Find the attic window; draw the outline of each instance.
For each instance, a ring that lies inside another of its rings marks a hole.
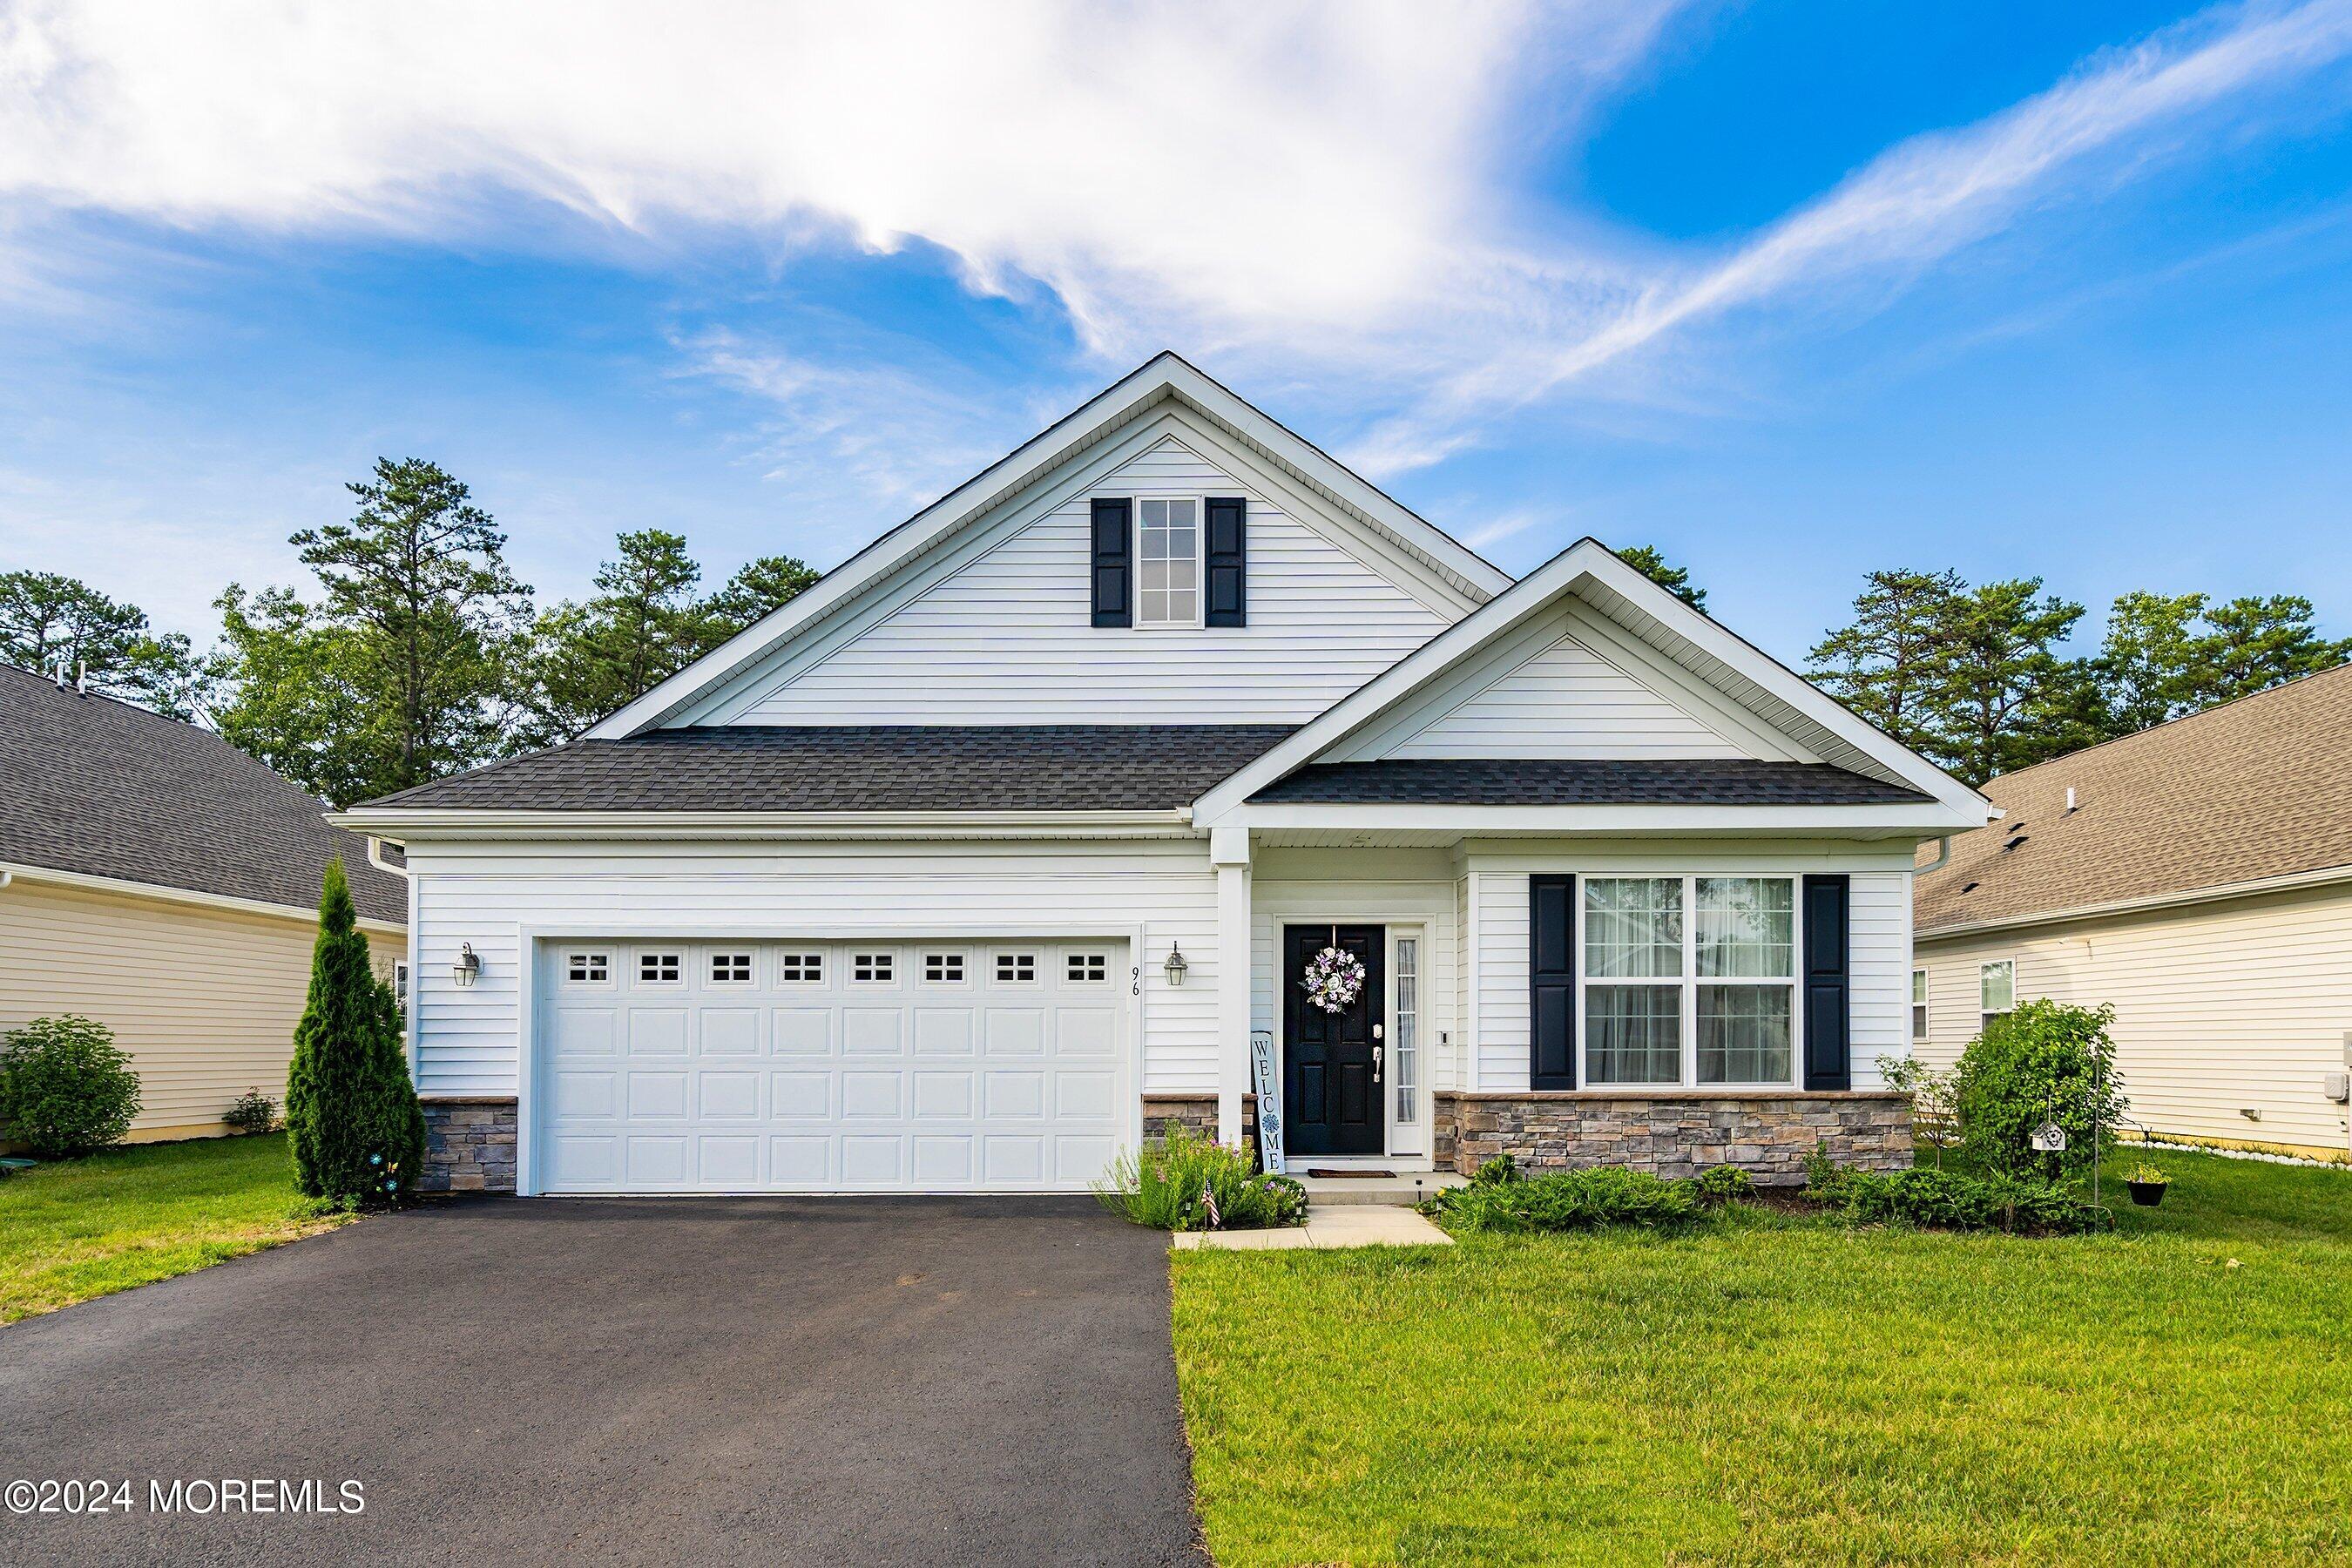
[[[1138,627],[1192,627],[1200,625],[1199,501],[1193,498],[1141,500],[1138,503]]]

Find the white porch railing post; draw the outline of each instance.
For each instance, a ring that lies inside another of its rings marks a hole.
[[[1251,952],[1250,845],[1247,829],[1218,827],[1211,832],[1211,860],[1216,874],[1218,920],[1217,984],[1218,1142],[1235,1148],[1243,1143],[1244,1104],[1250,1082]]]

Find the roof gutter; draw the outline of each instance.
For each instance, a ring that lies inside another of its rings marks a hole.
[[[559,811],[520,809],[411,809],[362,807],[327,816],[330,822],[370,837],[405,845],[415,841],[545,839],[723,839],[775,840],[1134,837],[1180,837],[1194,836],[1190,807],[1141,811],[952,812],[949,811]]]
[[[0,889],[11,886],[20,876],[29,883],[45,884],[87,891],[230,910],[241,913],[292,920],[314,925],[319,918],[316,909],[168,886],[41,867],[16,864],[0,867]],[[355,923],[363,929],[389,934],[402,934],[405,930],[404,923],[358,916]]]
[[[2211,902],[2221,902],[2265,894],[2352,881],[2352,864],[2245,881],[2086,905],[1916,930],[1914,940],[1923,942],[2020,928],[2062,923]]]

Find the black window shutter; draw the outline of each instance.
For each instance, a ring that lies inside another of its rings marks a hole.
[[[1576,879],[1572,875],[1536,875],[1529,878],[1531,1089],[1571,1089],[1576,1088],[1575,931]]]
[[[1803,981],[1805,991],[1805,1036],[1804,1086],[1807,1089],[1846,1089],[1851,1087],[1850,967],[1850,877],[1841,874],[1803,877]]]
[[[1205,502],[1206,522],[1205,553],[1206,586],[1204,626],[1212,627],[1245,626],[1246,529],[1246,502],[1244,498],[1208,498]]]
[[[1098,627],[1127,627],[1132,625],[1131,563],[1132,559],[1131,499],[1128,498],[1095,498],[1092,502],[1091,552],[1092,570],[1092,625]]]

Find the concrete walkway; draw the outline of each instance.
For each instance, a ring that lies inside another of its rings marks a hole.
[[[1412,1209],[1378,1204],[1311,1208],[1306,1226],[1275,1229],[1176,1233],[1172,1244],[1178,1249],[1215,1248],[1253,1250],[1307,1248],[1338,1248],[1380,1246],[1454,1245],[1451,1237]]]

